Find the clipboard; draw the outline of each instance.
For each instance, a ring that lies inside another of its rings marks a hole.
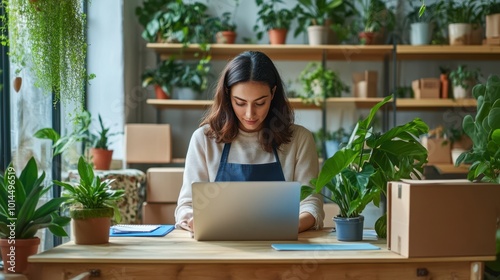
[[[109,235],[111,237],[161,237],[165,236],[172,231],[175,227],[174,225],[160,225],[158,228],[150,232],[135,232],[119,233],[115,233],[114,234],[113,229],[110,228]]]

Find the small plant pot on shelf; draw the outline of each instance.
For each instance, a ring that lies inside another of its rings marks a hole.
[[[111,162],[112,160],[113,150],[108,150],[96,148],[91,148],[90,151],[92,158],[93,163],[96,170],[109,170],[110,168]]]
[[[268,32],[270,44],[274,45],[277,44],[285,44],[288,31],[287,29],[272,29],[268,31]]]
[[[470,41],[472,29],[472,25],[471,24],[461,23],[452,23],[448,25],[449,43],[451,45],[470,45]]]
[[[368,45],[376,44],[375,43],[375,33],[373,32],[361,32],[358,34],[361,44]]]
[[[340,241],[363,241],[364,216],[360,215],[361,216],[351,218],[337,217],[339,216],[333,218],[335,224],[337,239]]]
[[[430,44],[432,35],[432,29],[430,24],[428,23],[421,22],[419,23],[412,23],[411,26],[410,40],[412,45],[426,45]]]
[[[328,28],[325,26],[316,25],[312,25],[307,28],[308,32],[309,45],[322,45],[327,44],[328,40]]]
[[[167,99],[171,98],[167,94],[162,88],[162,87],[158,85],[154,85],[155,94],[157,99]]]
[[[4,265],[3,273],[14,273],[21,274],[26,272],[28,265],[28,257],[37,254],[40,242],[40,238],[36,237],[35,238],[21,239],[15,239],[15,244],[9,239],[0,239],[0,246],[1,254]]]
[[[471,96],[471,89],[467,89],[461,86],[454,86],[453,89],[453,95],[454,99],[461,99],[470,98]]]
[[[500,13],[496,14],[487,15],[486,17],[486,38],[496,38],[500,37]]]
[[[221,31],[216,33],[216,42],[219,44],[234,44],[237,36],[237,33],[233,31]]]

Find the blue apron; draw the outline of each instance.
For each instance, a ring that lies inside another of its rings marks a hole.
[[[276,149],[272,148],[277,162],[261,164],[246,164],[228,163],[227,161],[231,144],[227,142],[224,147],[220,162],[220,165],[215,180],[216,181],[285,181],[285,179],[279,159]]]

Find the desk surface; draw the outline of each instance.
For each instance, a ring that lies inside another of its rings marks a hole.
[[[328,228],[322,231],[310,231],[299,234],[299,241],[278,242],[274,241],[253,241],[199,242],[189,237],[188,232],[181,230],[174,230],[166,236],[158,238],[148,237],[120,237],[110,238],[110,244],[93,246],[75,245],[72,241],[53,249],[28,258],[31,263],[118,263],[122,264],[129,263],[171,263],[258,263],[296,263],[308,258],[320,260],[324,263],[391,263],[420,262],[483,261],[491,260],[493,257],[458,257],[436,258],[438,257],[411,259],[405,258],[387,249],[386,240],[365,241],[380,247],[382,250],[350,251],[277,251],[271,248],[271,244],[278,243],[334,243],[338,242],[335,236]]]

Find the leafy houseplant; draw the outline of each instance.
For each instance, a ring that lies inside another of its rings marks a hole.
[[[40,241],[35,235],[39,229],[48,228],[55,236],[68,236],[63,227],[71,220],[70,219],[59,215],[59,209],[63,202],[67,201],[67,198],[53,198],[41,205],[42,198],[48,191],[52,189],[52,186],[44,186],[45,171],[39,176],[37,165],[35,160],[32,156],[18,177],[12,164],[7,167],[3,176],[0,174],[0,240],[2,255],[5,266],[4,272],[14,272],[21,273],[27,268],[27,257],[37,252]],[[23,247],[29,248],[28,244],[24,244],[32,242],[33,250],[30,252],[24,252]],[[9,256],[12,254],[12,246],[16,246],[14,251],[15,257],[13,261]]]
[[[67,199],[63,206],[69,208],[70,217],[73,219],[73,229],[76,244],[102,244],[109,242],[109,230],[112,217],[118,223],[121,218],[117,202],[124,196],[124,190],[114,190],[111,186],[113,180],[106,180],[102,181],[99,177],[95,176],[94,171],[91,164],[87,163],[83,157],[80,157],[78,164],[78,171],[80,178],[80,182],[76,184],[67,183],[59,181],[54,181],[54,183],[64,188],[63,197]]]
[[[10,56],[19,69],[15,73],[20,74],[21,69],[28,65],[35,78],[35,86],[39,87],[46,93],[53,93],[56,100],[69,101],[75,101],[77,105],[83,105],[84,97],[84,86],[86,81],[92,79],[95,75],[87,75],[86,64],[87,45],[85,33],[86,16],[81,9],[82,1],[78,0],[59,1],[55,0],[34,1],[14,0],[10,1],[2,0],[3,5],[7,6],[7,22],[10,35],[8,40],[2,36],[3,44],[9,44],[10,50]],[[25,51],[29,47],[29,56]]]
[[[256,34],[258,40],[262,39],[264,32],[269,32],[271,44],[284,44],[286,40],[286,35],[295,16],[292,10],[276,7],[280,4],[284,4],[283,0],[255,0],[257,5],[259,8],[258,14],[257,24],[254,25],[253,30]],[[274,40],[272,37],[272,32],[280,30],[283,37],[280,39]],[[262,26],[258,23],[261,22]]]
[[[299,0],[298,3],[294,9],[294,13],[298,15],[298,26],[294,33],[295,38],[299,34],[306,31],[306,27],[309,34],[309,44],[326,44],[328,27],[327,25],[326,27],[327,21],[330,17],[333,10],[342,4],[343,0]],[[316,39],[314,35],[317,29],[320,38]]]
[[[349,88],[340,78],[337,73],[329,69],[325,69],[321,64],[314,62],[310,62],[298,77],[303,86],[303,91],[298,94],[298,97],[302,99],[306,103],[313,103],[319,106],[324,98],[333,97],[340,97],[343,92],[348,92]]]
[[[469,93],[472,88],[472,84],[478,82],[481,75],[479,69],[473,70],[469,70],[466,65],[459,65],[456,69],[451,71],[449,75],[449,79],[450,79],[454,88],[453,87],[454,98],[461,98],[470,97],[470,93]]]
[[[479,84],[474,87],[473,91],[473,95],[477,102],[477,112],[475,117],[468,115],[464,117],[462,125],[464,131],[472,140],[473,145],[471,150],[460,155],[456,161],[456,165],[463,163],[471,163],[467,177],[471,181],[476,181],[494,183],[500,184],[500,78],[495,75],[491,75],[484,84]],[[497,229],[496,248],[497,257],[496,261],[486,262],[486,267],[498,275],[500,272],[500,229]]]
[[[213,18],[216,30],[216,41],[219,43],[225,43],[234,44],[236,37],[236,30],[237,26],[235,22],[232,20],[232,16],[231,12],[224,12],[221,17],[217,17]]]
[[[372,108],[366,119],[358,121],[347,144],[325,161],[317,178],[311,179],[310,186],[302,186],[302,199],[313,193],[321,193],[325,188],[331,191],[332,195],[325,197],[336,203],[340,209],[339,218],[352,219],[360,216],[367,204],[373,201],[375,205],[379,205],[381,193],[386,194],[386,186],[388,181],[397,180],[414,176],[418,177],[423,170],[423,166],[427,161],[427,150],[420,143],[418,137],[428,132],[428,126],[418,118],[401,126],[397,126],[384,133],[373,132],[373,120],[378,109],[390,101],[393,96],[388,96]],[[386,217],[384,214],[376,223],[376,230],[379,237],[385,238],[386,232]],[[359,239],[359,235],[354,239]]]
[[[155,89],[155,94],[158,99],[167,99],[171,97],[172,90],[172,86],[176,84],[179,78],[179,73],[181,70],[181,64],[174,59],[170,58],[167,60],[163,60],[158,64],[157,68],[145,70],[142,75],[142,86],[147,87],[153,85]]]
[[[362,26],[360,27],[361,31],[359,34],[360,39],[362,44],[373,44],[376,42],[375,37],[376,34],[386,27],[391,27],[395,20],[393,13],[388,10],[384,2],[380,0],[359,0],[362,9],[361,24]]]

